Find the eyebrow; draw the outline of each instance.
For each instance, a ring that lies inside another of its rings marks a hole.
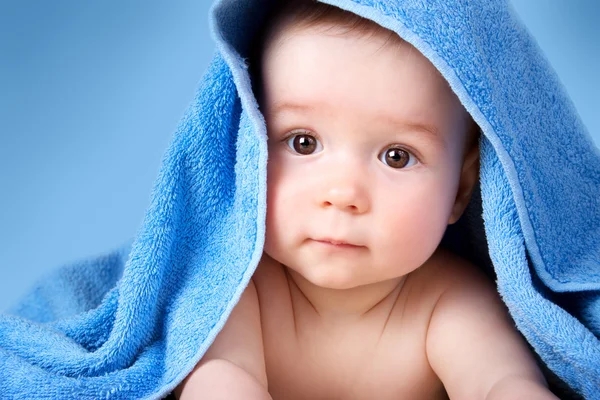
[[[273,114],[278,114],[285,111],[298,111],[302,112],[309,111],[316,111],[317,107],[310,105],[299,104],[293,103],[284,102],[280,103],[276,103],[273,109]]]
[[[381,114],[376,116],[377,119],[390,121],[394,125],[408,128],[409,130],[421,132],[427,139],[440,144],[445,145],[445,142],[436,126],[419,122],[413,122],[402,120]],[[318,107],[312,105],[300,104],[286,102],[276,103],[273,108],[273,116],[281,113],[290,111],[295,112],[314,112],[318,110]]]

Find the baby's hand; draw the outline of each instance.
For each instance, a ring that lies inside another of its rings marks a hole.
[[[196,367],[174,391],[175,396],[180,400],[215,399],[272,400],[268,392],[258,300],[256,289],[253,281],[251,281],[220,333]]]
[[[558,399],[547,389],[545,380],[526,344],[515,328],[502,301],[492,284],[474,266],[470,265],[450,266],[444,271],[448,274],[449,285],[440,297],[432,314],[427,334],[426,351],[431,366],[443,383],[451,399],[489,399]]]
[[[230,361],[221,359],[212,359],[205,362],[201,361],[198,365],[182,384],[180,384],[174,392],[175,396],[180,400],[198,400],[202,399],[213,400],[219,399],[244,400],[272,400],[266,388],[255,378],[248,373],[243,369]]]

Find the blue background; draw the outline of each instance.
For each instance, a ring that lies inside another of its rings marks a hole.
[[[143,218],[162,156],[179,121],[189,103],[214,51],[209,34],[207,19],[210,4],[207,0],[166,2],[156,1],[0,0],[0,310],[5,309],[48,271],[64,264],[111,250],[134,236]],[[600,146],[600,80],[596,71],[600,71],[600,2],[593,0],[513,0],[514,6],[558,73],[596,144]]]

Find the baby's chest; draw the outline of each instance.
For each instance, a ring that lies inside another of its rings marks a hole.
[[[270,393],[274,400],[317,399],[446,399],[443,387],[430,367],[425,352],[426,320],[404,309],[401,315],[391,315],[383,330],[373,327],[326,329],[302,324],[303,318],[293,306],[286,283],[270,281],[268,290],[261,290],[266,282],[257,282],[260,302],[266,367]]]
[[[317,399],[431,399],[446,399],[443,387],[429,366],[420,345],[408,346],[399,345],[374,347],[373,343],[359,343],[354,339],[333,339],[319,343],[299,343],[292,332],[268,331],[264,333],[265,339],[265,360],[270,393],[274,400]]]

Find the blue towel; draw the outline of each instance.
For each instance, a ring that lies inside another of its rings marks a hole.
[[[267,151],[265,125],[252,92],[246,62],[249,42],[264,16],[268,0],[220,0],[212,9],[212,29],[218,50],[165,155],[145,219],[133,241],[105,256],[61,268],[40,282],[10,313],[0,316],[0,394],[1,398],[154,399],[164,397],[191,371],[219,332],[249,281],[262,254],[265,229]],[[480,187],[461,222],[449,229],[444,240],[450,247],[496,275],[498,289],[516,324],[549,371],[586,399],[600,398],[600,154],[553,71],[506,0],[329,0],[325,1],[375,21],[413,44],[438,68],[482,130]]]

